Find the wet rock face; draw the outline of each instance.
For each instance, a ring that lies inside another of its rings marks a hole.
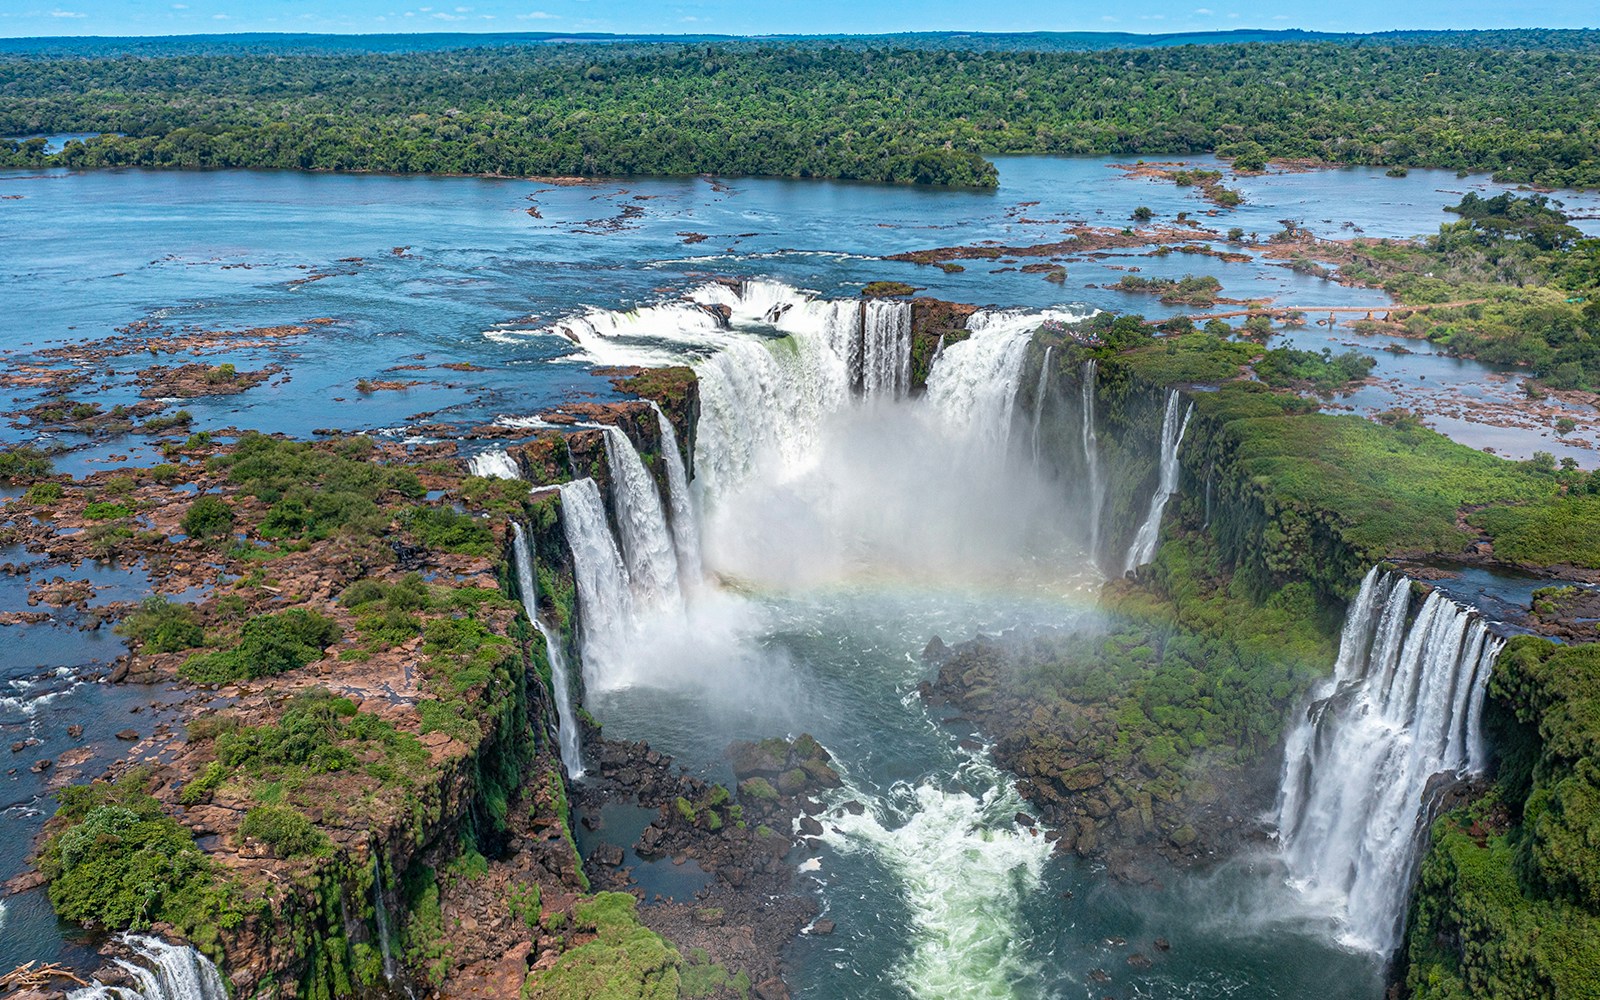
[[[1058,852],[1103,859],[1114,876],[1135,883],[1152,883],[1166,864],[1190,865],[1224,856],[1261,835],[1252,817],[1264,812],[1277,775],[1212,767],[1204,780],[1176,789],[1136,763],[1119,760],[1103,748],[1114,746],[1116,720],[1092,701],[1057,700],[1039,703],[1006,683],[1016,670],[1005,648],[977,639],[952,647],[931,643],[928,661],[939,668],[935,679],[918,687],[925,702],[957,711],[990,735],[995,762],[1018,775],[1017,790],[1034,806],[1036,814],[1017,814],[1022,826],[1044,825]]]
[[[821,832],[821,823],[810,817],[823,808],[813,795],[839,782],[826,750],[811,737],[736,744],[728,751],[739,779],[736,792],[675,770],[672,759],[641,743],[601,740],[589,730],[585,756],[594,763],[588,778],[573,790],[579,817],[594,817],[607,804],[631,803],[657,812],[631,846],[633,853],[648,864],[679,867],[691,862],[710,877],[690,898],[648,899],[639,909],[640,920],[683,950],[704,949],[712,961],[750,976],[755,996],[779,998],[789,996],[781,978],[780,955],[816,912],[815,901],[795,892],[793,848]],[[621,844],[604,844],[590,852],[586,867],[593,888],[642,893]],[[778,790],[785,774],[792,793]]]

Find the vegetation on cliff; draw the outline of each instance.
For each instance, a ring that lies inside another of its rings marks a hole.
[[[1405,989],[1416,1000],[1580,997],[1600,994],[1600,875],[1594,863],[1600,826],[1600,645],[1560,646],[1543,639],[1522,636],[1511,639],[1495,665],[1486,717],[1500,756],[1500,774],[1491,794],[1438,820],[1411,911],[1406,952]]]

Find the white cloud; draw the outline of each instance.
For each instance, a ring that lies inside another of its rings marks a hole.
[[[549,20],[560,19],[560,15],[544,11],[535,11],[517,15],[518,19],[529,20]]]
[[[85,18],[89,15],[84,13],[57,9],[52,11],[50,16],[57,18],[68,18],[72,19]]]
[[[474,9],[470,7],[458,6],[454,8],[455,13],[462,14],[469,13]]]
[[[1215,11],[1209,8],[1196,8],[1194,12],[1197,15],[1211,16],[1215,14]]]
[[[1110,15],[1102,15],[1100,19],[1102,22],[1111,23],[1115,23],[1119,20],[1117,17]]]
[[[189,5],[182,3],[173,3],[171,6],[172,9],[177,10],[187,10]]]
[[[213,15],[211,19],[221,21],[230,20],[229,15],[219,13]]]
[[[466,19],[463,16],[444,12],[437,12],[432,15],[434,19],[446,21],[458,21]]]

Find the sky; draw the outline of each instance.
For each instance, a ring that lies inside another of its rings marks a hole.
[[[1151,33],[1254,27],[1366,32],[1409,28],[1600,27],[1600,6],[1592,0],[1408,0],[1342,0],[1336,3],[1288,4],[1278,0],[1137,0],[1092,4],[1076,0],[974,3],[968,0],[546,0],[157,0],[0,0],[0,37],[55,35],[155,35],[259,31],[356,33],[437,31],[506,32],[529,31],[638,33],[872,33],[920,30],[1029,31],[1121,31]]]

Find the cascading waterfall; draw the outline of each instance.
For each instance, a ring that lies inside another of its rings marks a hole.
[[[375,920],[384,976],[387,982],[393,984],[398,974],[398,967],[393,955],[390,941],[391,933],[389,917],[384,891],[381,859],[374,850],[373,889]]]
[[[514,551],[518,583],[527,616],[544,638],[556,704],[560,755],[569,777],[575,780],[582,777],[585,770],[582,758],[575,708],[572,696],[570,672],[562,645],[539,617],[537,609],[537,588],[532,551],[522,525],[512,521]]]
[[[1168,391],[1161,433],[1158,484],[1152,497],[1149,511],[1129,548],[1123,567],[1125,574],[1146,563],[1154,557],[1159,539],[1161,522],[1165,507],[1178,486],[1179,471],[1178,452],[1193,411],[1192,403],[1185,409],[1181,422],[1178,417],[1180,394],[1175,390]]]
[[[698,516],[694,508],[688,477],[673,425],[653,400],[651,405],[657,417],[661,442],[661,454],[666,465],[672,514],[672,533],[677,555],[679,578],[686,597],[699,585],[703,575],[701,561]]]
[[[601,495],[593,479],[584,478],[561,485],[563,531],[573,558],[581,627],[581,646],[585,685],[592,691],[606,688],[617,682],[626,666],[625,651],[632,632],[633,600],[626,567],[608,524]]]
[[[1034,404],[1031,439],[1033,464],[1037,468],[1041,459],[1041,426],[1050,369],[1050,362],[1053,346],[1047,346],[1041,363]]]
[[[173,944],[156,937],[129,933],[121,936],[121,941],[139,957],[140,963],[116,958],[115,963],[127,972],[137,985],[136,989],[108,986],[97,983],[87,988],[71,991],[68,995],[69,1000],[229,1000],[225,984],[216,966],[192,947]]]
[[[861,328],[862,332],[860,392],[866,397],[894,399],[904,396],[910,388],[911,312],[908,303],[881,299],[863,303]]]
[[[1021,310],[981,310],[968,318],[969,338],[948,346],[928,375],[926,398],[946,425],[983,445],[1004,447],[1010,439],[1013,412],[1023,365],[1033,332],[1045,321],[1073,322],[1093,313],[1062,310],[1032,312]]]
[[[1097,372],[1097,360],[1089,359],[1083,363],[1081,371],[1081,400],[1082,404],[1081,427],[1082,448],[1086,469],[1088,495],[1089,551],[1091,559],[1098,561],[1099,555],[1100,521],[1104,492],[1100,479],[1095,399]]]
[[[502,449],[494,449],[472,456],[469,460],[469,471],[475,476],[490,478],[520,479],[522,474],[507,452]]]
[[[653,610],[681,602],[677,557],[657,486],[627,435],[614,426],[601,426],[605,440],[612,486],[612,497],[635,606],[639,610]]]
[[[1308,894],[1332,902],[1342,925],[1341,940],[1348,945],[1387,954],[1398,945],[1404,906],[1414,871],[1425,812],[1424,794],[1431,777],[1443,773],[1462,775],[1481,772],[1488,761],[1479,726],[1488,677],[1503,644],[1477,615],[1434,590],[1408,626],[1412,581],[1398,573],[1381,574],[1373,567],[1348,611],[1333,676],[1315,688],[1310,706],[1289,734],[1278,807],[1278,828],[1285,860],[1295,884]]]

